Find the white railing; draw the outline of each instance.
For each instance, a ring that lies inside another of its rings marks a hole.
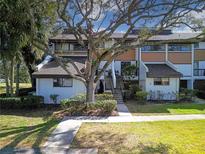
[[[114,64],[114,60],[112,63],[112,75],[113,87],[116,88],[116,78]]]

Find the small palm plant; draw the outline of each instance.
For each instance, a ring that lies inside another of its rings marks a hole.
[[[55,104],[57,104],[57,97],[60,95],[55,94],[51,94],[50,97],[54,103]]]

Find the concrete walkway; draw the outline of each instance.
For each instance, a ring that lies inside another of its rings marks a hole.
[[[128,116],[132,117],[132,115],[129,111],[127,107],[124,103],[120,103],[122,104],[117,104],[117,108],[119,116]]]
[[[45,143],[44,147],[47,148],[59,147],[64,148],[69,148],[71,143],[72,143],[73,139],[75,136],[82,123],[81,121],[76,121],[73,123],[72,121],[68,120],[63,120],[63,121],[59,123],[55,130],[53,131],[51,135],[48,139],[49,140]]]
[[[110,123],[119,122],[143,122],[156,121],[160,121],[173,120],[171,121],[178,120],[190,120],[205,119],[205,114],[195,114],[191,115],[174,115],[150,116],[131,116],[133,117],[127,116],[119,116],[101,117],[87,116],[69,117],[65,117],[64,120],[67,121],[72,121],[72,123],[74,123],[78,121],[83,122],[106,122]]]
[[[59,147],[54,147],[56,148],[8,148],[1,150],[0,149],[0,154],[96,154],[98,153],[98,149],[97,148],[75,149],[71,149]]]

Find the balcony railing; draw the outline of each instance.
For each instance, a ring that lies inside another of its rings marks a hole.
[[[194,69],[194,76],[205,76],[205,69]]]

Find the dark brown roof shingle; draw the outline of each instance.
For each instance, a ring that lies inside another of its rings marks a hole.
[[[147,77],[150,78],[165,77],[169,78],[170,77],[174,77],[178,78],[183,76],[182,75],[180,72],[178,72],[166,64],[146,64],[146,67],[147,65],[149,71],[147,73]]]

